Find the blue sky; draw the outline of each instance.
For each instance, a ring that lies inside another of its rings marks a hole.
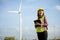
[[[57,37],[60,37],[59,35],[60,35],[60,31],[59,30],[60,29],[60,21],[59,20],[60,20],[59,16],[60,17],[60,3],[59,2],[60,2],[60,0],[22,0],[22,10],[21,11],[22,11],[22,18],[23,20],[22,21],[23,21],[23,38],[25,38],[26,35],[26,38],[30,39],[30,38],[36,38],[37,36],[36,36],[36,32],[35,33],[34,22],[33,22],[35,19],[37,19],[37,10],[38,10],[38,8],[41,8],[41,7],[44,8],[45,11],[44,12],[45,12],[45,16],[46,16],[48,23],[48,28],[49,28],[49,38],[54,37],[54,32],[55,32],[55,34]],[[15,10],[15,11],[18,11],[19,9],[20,0],[0,0],[0,35],[2,35],[2,36],[16,36],[18,38],[19,37],[19,15],[14,13],[10,13],[8,11],[12,10],[12,11]],[[55,31],[56,31],[56,32]],[[59,32],[59,33],[58,32]],[[52,33],[52,34],[51,34]],[[29,36],[29,37],[28,37]]]

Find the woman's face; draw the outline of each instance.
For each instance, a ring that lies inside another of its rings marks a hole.
[[[41,17],[44,13],[45,12],[41,10],[40,12],[39,10],[39,14]]]

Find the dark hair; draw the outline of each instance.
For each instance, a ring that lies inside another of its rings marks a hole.
[[[39,15],[39,11],[42,11],[40,10],[39,9],[37,13],[38,19],[42,17],[43,15],[44,17],[44,12],[42,16]]]

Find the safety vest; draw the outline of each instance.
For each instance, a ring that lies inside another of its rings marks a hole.
[[[37,27],[36,30],[36,32],[44,32],[44,27]],[[43,17],[39,19],[43,24],[44,22],[44,15]]]

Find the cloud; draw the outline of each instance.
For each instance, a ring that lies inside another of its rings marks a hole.
[[[55,8],[60,11],[60,5],[57,5]]]

